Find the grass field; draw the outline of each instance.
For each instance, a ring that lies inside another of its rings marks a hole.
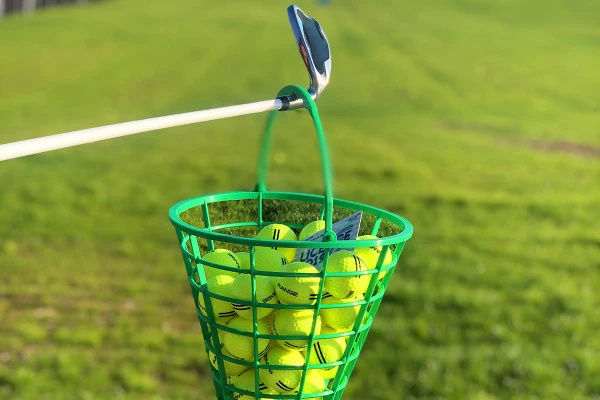
[[[415,235],[406,247],[346,393],[345,399],[600,399],[600,97],[600,2],[434,0],[421,2],[339,0],[324,8],[309,0],[297,3],[325,27],[333,51],[333,80],[319,103],[335,166],[335,196],[381,207],[405,216],[415,225]],[[213,387],[189,288],[167,209],[177,201],[200,194],[253,188],[259,139],[267,115],[256,115],[161,131],[0,163],[0,399],[213,399]],[[30,17],[13,16],[0,21],[0,143],[122,121],[272,98],[282,86],[307,80],[287,25],[284,2],[111,0],[82,7],[50,8]],[[314,135],[305,115],[293,112],[280,117],[271,188],[319,193],[322,189]]]

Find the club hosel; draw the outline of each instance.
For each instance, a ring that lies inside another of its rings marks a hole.
[[[295,98],[295,96],[281,96],[277,98],[277,99],[281,100],[282,104],[281,109],[280,107],[279,111],[285,111],[294,109],[303,108],[304,104],[302,99]]]
[[[290,96],[282,96],[277,98],[282,101],[282,106],[278,111],[285,111],[294,109],[303,108],[304,106],[303,100]],[[317,93],[316,89],[312,85],[307,90],[311,96],[313,100],[316,100],[320,93]]]

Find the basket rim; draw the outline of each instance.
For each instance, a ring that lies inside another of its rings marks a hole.
[[[169,210],[169,218],[175,227],[187,233],[210,240],[259,247],[271,247],[273,240],[233,235],[222,233],[204,228],[200,228],[187,223],[180,218],[181,214],[189,209],[214,203],[244,200],[290,200],[322,204],[325,200],[325,195],[310,194],[295,192],[271,191],[233,191],[204,195],[186,199],[175,204]],[[348,200],[334,198],[334,207],[340,207],[352,210],[366,212],[378,218],[396,225],[402,231],[394,235],[373,239],[345,241],[317,242],[277,240],[277,246],[288,248],[326,248],[330,249],[384,246],[389,246],[405,242],[413,236],[413,226],[408,220],[394,213],[372,206]]]

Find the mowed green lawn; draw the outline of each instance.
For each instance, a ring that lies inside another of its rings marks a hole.
[[[421,2],[340,0],[325,8],[310,0],[297,3],[325,27],[333,52],[333,79],[319,103],[335,166],[335,196],[381,207],[406,216],[415,226],[346,393],[345,399],[600,399],[600,73],[600,2],[435,0]],[[166,210],[178,200],[207,193],[253,188],[258,146],[266,115],[256,115],[161,131],[0,163],[0,399],[212,399],[214,394],[201,335],[174,232]],[[60,7],[28,17],[13,16],[0,21],[0,143],[128,120],[272,98],[284,84],[306,84],[306,74],[288,27],[284,2],[111,0],[82,7]],[[322,189],[313,131],[305,113],[291,112],[281,116],[270,188],[319,193]]]

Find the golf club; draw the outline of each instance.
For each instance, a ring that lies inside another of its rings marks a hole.
[[[178,126],[274,110],[283,111],[303,107],[302,99],[279,97],[277,99],[199,111],[152,118],[86,129],[4,144],[0,145],[0,161],[8,160],[25,156],[128,135]],[[318,98],[329,82],[331,70],[331,57],[329,45],[326,36],[317,21],[309,17],[296,6],[291,4],[287,9],[290,22],[299,50],[309,74],[310,84],[308,91],[314,99]]]

